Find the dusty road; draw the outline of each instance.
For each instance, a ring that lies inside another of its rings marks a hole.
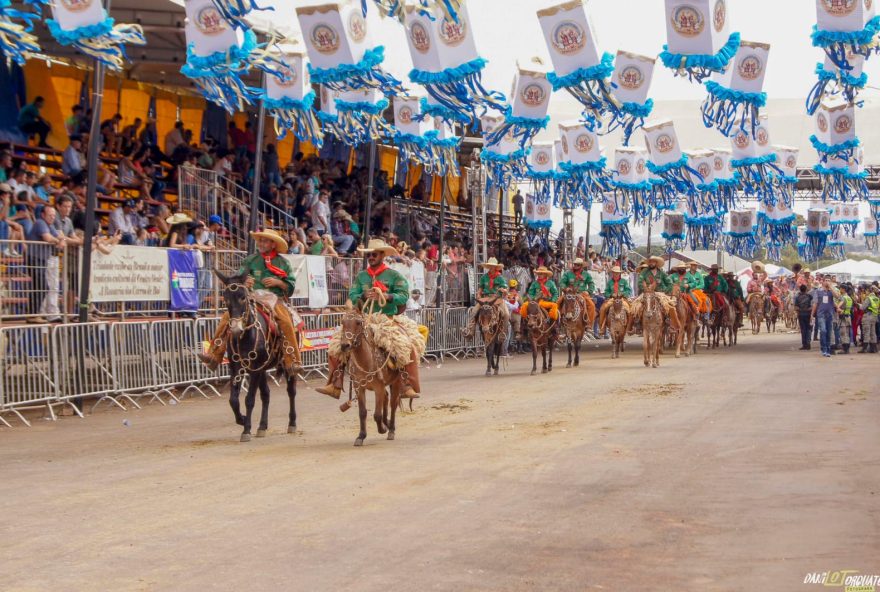
[[[640,349],[610,361],[607,346],[588,348],[580,369],[564,369],[564,359],[550,375],[528,376],[531,358],[516,357],[500,378],[483,378],[483,361],[454,362],[424,370],[425,394],[415,412],[400,417],[396,442],[382,439],[371,422],[365,447],[351,447],[357,431],[356,410],[341,415],[334,402],[301,385],[298,405],[301,434],[285,434],[286,399],[275,390],[268,438],[241,445],[226,400],[192,400],[172,408],[153,407],[127,413],[106,409],[84,420],[71,418],[0,432],[0,588],[5,591],[202,591],[206,590],[307,591],[503,591],[540,590],[775,591],[823,589],[803,582],[807,573],[849,569],[880,574],[880,356],[853,355],[824,359],[816,352],[796,352],[797,335],[745,336],[734,351],[704,352],[692,359],[663,358],[661,369],[643,369]]]

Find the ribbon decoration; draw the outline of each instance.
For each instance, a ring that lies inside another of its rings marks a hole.
[[[409,79],[414,83],[424,86],[431,98],[445,109],[455,113],[449,120],[466,119],[469,124],[473,124],[490,109],[504,113],[506,107],[504,94],[484,88],[481,81],[482,72],[487,62],[478,54],[470,20],[465,5],[461,4],[456,12],[457,19],[452,19],[436,2],[421,10],[405,9],[405,27],[407,34],[407,41],[414,67],[409,74]]]
[[[635,249],[635,245],[630,235],[629,226],[630,217],[627,213],[628,209],[627,203],[621,203],[612,195],[606,194],[603,198],[601,217],[601,225],[600,236],[604,239],[603,254],[615,258],[623,256],[627,250]]]
[[[814,259],[808,247],[806,235],[806,226],[797,226],[797,241],[796,246],[799,258],[806,261],[809,261]]]
[[[480,154],[480,161],[487,166],[487,183],[486,192],[488,193],[491,187],[500,188],[508,188],[517,180],[525,177],[527,171],[526,166],[527,149],[521,147],[510,132],[505,137],[490,146],[486,146]],[[494,115],[485,115],[480,118],[480,124],[483,132],[484,140],[503,124],[503,117]]]
[[[244,20],[247,15],[255,11],[274,11],[274,7],[260,7],[255,0],[212,0],[212,2],[223,18],[223,19],[231,24],[236,28],[244,30],[248,28],[248,24]]]
[[[716,197],[720,209],[725,212],[731,211],[739,206],[739,192],[741,181],[739,173],[735,171],[730,162],[732,153],[730,149],[722,148],[713,149],[712,167],[713,169],[714,181],[717,185],[717,192]]]
[[[655,59],[649,57],[622,51],[617,51],[611,84],[612,94],[617,101],[619,110],[609,110],[610,118],[609,124],[602,133],[606,134],[619,129],[623,132],[623,145],[628,146],[633,133],[644,126],[645,120],[652,112],[654,103],[647,95],[652,81]]]
[[[839,8],[832,3],[817,3],[817,23],[813,26],[811,37],[813,46],[821,48],[833,64],[843,71],[851,71],[853,67],[849,60],[849,55],[858,55],[868,58],[877,48],[875,38],[880,29],[880,16],[874,16],[866,21],[865,16],[874,12],[862,11],[860,6],[855,10],[850,10],[850,14],[841,14]]]
[[[651,199],[652,187],[648,180],[647,161],[648,157],[646,149],[622,146],[615,149],[615,166],[610,183],[614,190],[615,199],[622,200],[630,205],[634,221],[639,224],[647,220],[654,212]]]
[[[528,69],[517,63],[517,72],[514,78],[512,104],[505,109],[504,123],[486,137],[489,145],[494,143],[510,133],[518,139],[520,147],[526,147],[541,130],[545,129],[550,120],[548,113],[551,93],[551,86],[547,79],[547,72],[542,69],[543,64],[541,58],[533,58]]]
[[[691,171],[691,180],[696,191],[694,193],[685,195],[689,212],[698,216],[710,215],[721,216],[729,211],[730,207],[726,200],[720,199],[720,187],[714,177],[715,171],[715,152],[707,150],[695,150],[685,152]]]
[[[688,165],[688,157],[681,150],[673,122],[667,119],[647,124],[643,127],[650,158],[645,164],[652,176],[649,181],[655,189],[653,206],[663,209],[675,202],[673,196],[681,194],[687,198],[692,199],[698,191],[693,180],[702,178],[699,173]]]
[[[605,168],[606,158],[602,156],[597,134],[581,121],[567,121],[559,124],[562,152],[562,156],[558,166],[565,175],[562,185],[561,195],[556,196],[557,206],[569,209],[579,206],[587,209],[591,208],[594,197],[611,190],[611,175]]]
[[[863,102],[858,100],[858,94],[866,85],[869,76],[862,70],[865,60],[864,56],[852,54],[847,57],[852,70],[843,70],[838,67],[826,57],[825,62],[816,64],[815,70],[818,80],[811,90],[806,100],[806,113],[813,116],[823,100],[827,97],[841,96],[848,103],[861,107]]]
[[[528,193],[526,196],[525,210],[523,218],[523,222],[526,227],[531,230],[549,230],[552,226],[551,211],[552,213],[552,205],[549,201],[538,201],[538,196]]]
[[[722,218],[715,214],[708,212],[701,214],[696,213],[689,210],[684,216],[685,224],[687,228],[687,238],[689,246],[691,250],[711,250],[715,248],[721,236],[722,222]]]
[[[868,174],[859,161],[854,160],[849,163],[844,163],[833,159],[827,165],[817,164],[812,168],[820,177],[823,189],[821,196],[824,203],[831,200],[854,201],[866,198],[869,194],[867,183]]]
[[[300,140],[309,142],[320,148],[323,143],[323,130],[313,108],[315,99],[305,66],[306,58],[302,52],[294,51],[283,51],[278,59],[283,65],[281,71],[284,77],[266,76],[265,87],[261,95],[265,107],[273,118],[276,135],[282,140],[290,130]]]
[[[777,158],[776,163],[780,172],[775,178],[775,182],[778,189],[778,194],[780,198],[779,203],[782,203],[790,207],[793,203],[794,195],[797,183],[797,160],[799,152],[797,148],[776,145],[774,148]]]
[[[384,113],[389,105],[389,101],[383,97],[376,89],[343,92],[335,101],[338,123],[341,128],[342,136],[338,138],[347,145],[354,146],[389,137],[394,137],[396,131],[384,120]]]
[[[32,54],[37,53],[41,50],[37,36],[32,33],[34,21],[40,19],[39,6],[35,12],[30,12],[11,8],[11,0],[0,0],[0,50],[7,57],[19,65],[23,65]],[[43,0],[36,0],[29,5],[37,3]]]
[[[440,119],[422,117],[420,98],[412,96],[399,96],[394,98],[394,141],[403,158],[404,171],[409,161],[420,163],[428,173],[441,175],[452,174],[458,177],[459,171],[457,153],[461,138],[454,136],[449,126]]]
[[[388,97],[405,92],[400,82],[381,67],[384,60],[384,46],[371,46],[367,21],[360,8],[351,3],[341,3],[316,6],[297,7],[296,12],[309,58],[309,71],[312,81],[339,92],[354,90],[378,89]]]
[[[663,230],[660,235],[665,241],[665,249],[668,254],[682,249],[686,238],[685,227],[684,213],[671,209],[663,212]]]
[[[666,0],[667,30],[667,43],[660,54],[660,58],[665,67],[674,70],[676,76],[686,77],[692,82],[701,83],[713,73],[723,73],[736,54],[740,45],[740,34],[736,32],[729,33],[729,21],[726,2],[707,2],[683,4],[674,0]]]
[[[533,144],[529,154],[526,175],[531,183],[531,194],[536,205],[549,204],[552,200],[554,193],[554,182],[557,176],[554,167],[554,142],[538,142]]]
[[[856,231],[860,221],[859,203],[836,202],[832,202],[828,204],[831,214],[830,224],[831,226],[831,236],[834,241],[841,241],[843,235],[853,238],[856,236]]]
[[[867,201],[872,215],[880,224],[880,199],[874,198],[868,198]]]
[[[764,239],[768,257],[776,261],[781,258],[781,249],[786,245],[794,245],[797,241],[796,227],[794,223],[796,218],[790,204],[781,200],[775,204],[770,204],[760,201],[758,215],[759,235]]]
[[[405,22],[405,10],[416,10],[421,14],[428,16],[432,15],[431,9],[435,7],[440,10],[445,18],[457,23],[460,20],[458,14],[462,6],[463,0],[418,0],[419,4],[413,7],[406,7],[403,0],[373,0],[383,17],[391,17],[403,23]],[[366,16],[367,12],[367,0],[361,0],[362,4],[363,15]]]
[[[767,44],[743,41],[738,48],[730,68],[715,80],[710,80],[705,83],[708,95],[701,107],[704,125],[708,128],[714,127],[726,137],[731,136],[735,127],[742,131],[746,131],[755,139],[759,121],[759,110],[765,106],[767,95],[762,89],[770,46]]]
[[[758,246],[758,226],[755,209],[747,209],[735,210],[729,213],[729,229],[724,231],[723,246],[727,253],[746,259],[752,259]]]
[[[122,69],[127,59],[125,44],[145,45],[146,41],[141,26],[137,24],[117,24],[108,15],[101,2],[91,1],[81,2],[73,9],[63,2],[51,2],[53,18],[46,20],[46,25],[52,35],[59,44],[72,47],[103,63],[111,70],[118,71]]]
[[[865,241],[866,248],[876,253],[878,249],[878,235],[880,235],[878,231],[878,221],[873,217],[866,217],[863,221],[864,230],[863,234]]]
[[[761,115],[754,137],[739,129],[731,138],[732,157],[729,164],[739,175],[743,191],[748,195],[754,196],[761,202],[775,204],[782,198],[780,194],[777,179],[783,176],[783,172],[777,164],[778,158],[771,145],[767,116]]]
[[[320,108],[316,114],[316,118],[320,122],[322,129],[325,134],[329,134],[341,141],[342,141],[345,135],[343,126],[340,122],[336,106],[336,100],[339,96],[339,93],[321,85],[320,89],[321,103]]]
[[[812,260],[817,260],[822,257],[832,232],[830,223],[831,215],[827,208],[809,208],[807,215],[807,223],[805,235],[804,248],[805,259]]]

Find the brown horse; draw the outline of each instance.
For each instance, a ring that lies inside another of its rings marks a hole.
[[[748,308],[748,315],[750,319],[752,332],[754,334],[759,334],[764,320],[765,308],[765,304],[764,295],[759,292],[754,292],[749,299]]]
[[[619,358],[620,352],[624,351],[625,347],[625,339],[630,321],[628,307],[624,298],[620,296],[611,298],[609,306],[605,309],[604,317],[600,314],[600,333],[604,333],[607,327],[610,334],[612,342],[612,359]]]
[[[724,294],[718,293],[713,296],[713,311],[710,316],[708,343],[710,349],[719,347],[719,339],[725,346],[729,346],[727,337],[735,322],[736,317],[732,306]],[[719,305],[717,299],[723,299],[724,306]]]
[[[644,366],[659,367],[659,359],[661,350],[665,315],[663,305],[656,292],[649,290],[643,294],[640,318],[643,335]]]
[[[553,348],[557,338],[557,322],[550,319],[549,315],[535,301],[530,301],[527,305],[527,314],[526,319],[533,356],[533,367],[530,374],[535,376],[537,368],[536,363],[538,350],[541,349],[542,361],[542,373],[552,372],[552,364]]]
[[[356,394],[359,412],[360,431],[353,445],[362,446],[367,435],[366,428],[367,407],[366,402],[366,390],[372,390],[375,394],[375,408],[373,416],[380,434],[388,433],[387,440],[395,440],[396,415],[403,386],[401,382],[401,370],[394,367],[390,356],[371,340],[365,327],[369,317],[356,309],[350,309],[345,312],[342,320],[340,336],[340,349],[347,357],[351,383]],[[342,405],[341,410],[346,410],[352,405],[350,400]],[[390,400],[388,394],[387,387],[390,387]]]
[[[779,307],[773,303],[771,296],[765,296],[765,320],[767,331],[774,334],[776,330],[776,325],[779,315]]]
[[[496,304],[500,296],[494,296],[478,299],[479,307],[476,314],[476,322],[480,329],[485,348],[487,363],[486,376],[499,374],[499,363],[504,341],[507,337],[508,325]]]
[[[572,366],[572,352],[574,348],[574,367],[579,366],[579,355],[583,338],[588,326],[592,328],[595,317],[595,306],[590,307],[585,301],[583,294],[572,288],[566,288],[560,303],[559,312],[560,318],[567,339],[568,357],[567,369]]]
[[[676,300],[676,311],[682,329],[676,331],[675,347],[676,351],[675,357],[679,358],[682,352],[682,346],[686,341],[686,346],[684,352],[686,356],[696,353],[697,332],[699,331],[698,320],[699,313],[693,300],[689,294],[680,291],[680,287],[674,284],[671,296]]]

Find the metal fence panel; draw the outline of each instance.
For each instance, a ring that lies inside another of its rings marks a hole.
[[[19,407],[26,407],[45,402],[52,402],[57,399],[58,393],[51,346],[51,326],[0,327],[0,406],[0,413],[9,411],[17,415],[24,423],[28,423],[15,409]],[[9,425],[6,421],[0,418],[0,422]]]
[[[99,401],[109,398],[122,408],[119,403],[112,398],[117,386],[113,371],[110,326],[107,322],[95,322],[91,323],[59,325],[52,328],[53,361],[56,367],[59,399],[66,400],[79,397],[100,397]]]
[[[0,240],[0,316],[7,318],[42,317],[53,320],[63,315],[66,301],[65,295],[71,288],[70,284],[74,283],[76,257],[45,242]]]
[[[206,397],[208,396],[196,384],[200,379],[199,362],[196,355],[201,349],[201,343],[196,337],[194,322],[188,319],[178,320],[169,320],[153,321],[150,326],[150,338],[153,355],[153,361],[157,382],[156,387],[163,389],[171,395],[170,388],[187,385],[179,397],[185,396],[192,389]]]
[[[138,406],[133,397],[137,395],[150,396],[161,402],[156,390],[157,381],[153,359],[152,341],[150,337],[150,321],[112,323],[110,328],[111,362],[119,396],[124,397],[136,406]]]

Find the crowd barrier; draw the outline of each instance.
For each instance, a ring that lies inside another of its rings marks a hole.
[[[230,379],[229,365],[225,362],[214,372],[198,361],[196,354],[204,349],[215,333],[220,317],[205,317],[196,319],[151,319],[132,321],[106,321],[77,324],[6,326],[0,328],[0,423],[9,427],[8,416],[30,425],[23,411],[43,407],[48,417],[55,420],[57,407],[67,407],[81,417],[86,399],[93,409],[103,403],[123,409],[140,408],[142,402],[175,403],[187,396],[221,396],[217,384]],[[465,338],[462,333],[467,323],[468,311],[464,306],[446,309],[430,308],[406,312],[409,317],[430,330],[425,357],[440,360],[447,356],[457,359],[478,354],[483,345],[479,337]],[[312,347],[303,348],[301,378],[327,377],[327,345],[317,338]],[[341,324],[343,312],[302,315],[306,333],[334,329]]]

